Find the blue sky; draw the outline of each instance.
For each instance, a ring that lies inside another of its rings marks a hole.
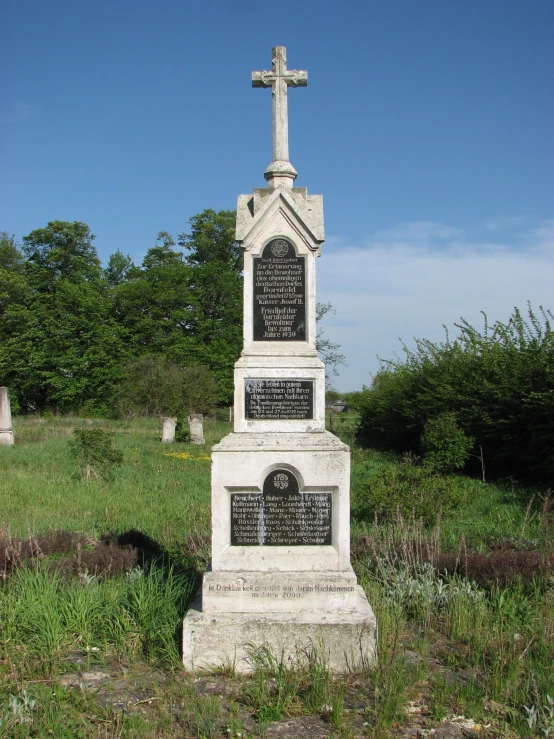
[[[507,320],[515,305],[554,308],[554,98],[552,94],[554,7],[553,0],[399,0],[363,1],[298,0],[294,3],[263,3],[258,0],[97,0],[93,2],[20,0],[3,4],[0,61],[5,74],[0,89],[0,228],[21,237],[52,220],[81,220],[90,225],[102,261],[119,248],[139,263],[162,229],[175,235],[187,230],[189,218],[206,208],[235,209],[237,195],[264,185],[263,172],[271,158],[271,93],[251,87],[250,71],[270,68],[272,45],[287,46],[289,68],[308,69],[308,86],[289,93],[290,157],[299,174],[296,184],[324,196],[327,239],[318,266],[318,300],[333,302],[337,313],[325,319],[327,336],[340,344],[348,362],[334,383],[339,390],[359,389],[378,368],[377,354],[389,359],[415,336],[438,340],[461,316],[479,326],[483,309],[491,320]]]

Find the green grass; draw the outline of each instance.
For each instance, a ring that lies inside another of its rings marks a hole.
[[[456,549],[463,538],[467,547],[484,550],[490,542],[506,539],[521,543],[538,543],[544,536],[541,506],[547,491],[537,491],[531,497],[531,504],[523,505],[520,501],[523,496],[517,488],[502,484],[487,483],[461,475],[444,475],[456,486],[462,503],[454,510],[443,512],[441,519],[441,545],[447,549]],[[355,503],[356,490],[378,473],[398,468],[399,456],[352,446],[352,469],[351,480],[352,498]],[[354,516],[351,527],[353,537],[364,534],[368,522],[359,521]],[[342,437],[346,442],[348,437]]]
[[[173,546],[189,534],[209,528],[210,514],[209,450],[211,446],[230,430],[230,424],[222,422],[206,422],[206,446],[183,444],[161,445],[161,421],[146,419],[132,422],[102,421],[67,418],[38,419],[32,418],[17,418],[13,421],[16,444],[13,448],[0,447],[0,526],[9,525],[13,536],[25,536],[28,531],[37,534],[56,528],[86,531],[96,538],[110,532],[119,533],[138,528],[165,546]],[[68,444],[74,428],[101,428],[115,432],[114,447],[123,451],[124,461],[121,467],[115,469],[113,481],[83,480],[77,474],[77,463],[70,453]],[[180,453],[188,456],[181,458],[166,455]]]
[[[56,529],[84,532],[94,546],[102,536],[138,530],[158,544],[164,557],[115,577],[79,570],[78,577],[68,577],[56,564],[58,555],[34,558],[32,567],[18,567],[0,586],[0,737],[178,737],[264,736],[271,721],[312,716],[334,737],[389,737],[407,720],[406,708],[410,701],[421,708],[420,728],[429,730],[447,716],[463,715],[487,727],[481,735],[498,737],[543,736],[552,724],[547,696],[554,697],[554,581],[538,571],[535,582],[486,589],[457,578],[446,578],[411,554],[413,542],[428,542],[437,549],[487,552],[492,541],[509,540],[517,547],[552,551],[552,531],[539,509],[540,490],[532,507],[521,506],[518,490],[453,476],[463,504],[443,516],[438,530],[428,531],[412,520],[376,527],[372,521],[353,520],[353,539],[362,536],[367,549],[360,549],[354,564],[379,623],[379,663],[375,668],[337,679],[330,674],[317,648],[287,664],[262,647],[251,655],[256,672],[248,679],[228,673],[206,678],[208,687],[181,669],[179,651],[180,625],[197,582],[193,566],[203,561],[190,548],[201,550],[210,531],[210,447],[232,429],[228,422],[205,422],[206,446],[160,444],[161,421],[147,419],[125,422],[52,417],[14,419],[16,447],[0,447],[0,524],[2,537],[35,537]],[[114,432],[114,448],[123,451],[123,464],[113,469],[113,479],[82,479],[68,445],[75,428],[99,428]],[[352,447],[352,487],[378,472],[399,465],[397,457]],[[105,671],[111,692],[132,699],[121,711],[101,699],[107,688],[95,695],[78,682],[68,686],[67,679],[75,671]],[[344,418],[338,431],[348,443],[352,419]]]

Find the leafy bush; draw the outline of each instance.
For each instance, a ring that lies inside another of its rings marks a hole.
[[[199,364],[192,364],[183,369],[164,357],[144,356],[129,363],[125,369],[125,379],[120,386],[116,410],[118,415],[154,417],[164,415],[176,416],[193,412],[206,413],[218,403],[218,387],[208,368]]]
[[[360,412],[360,406],[363,400],[364,396],[364,391],[356,391],[350,392],[343,394],[343,398],[347,403],[350,411],[356,412]],[[364,385],[364,390],[368,389]]]
[[[137,416],[146,416],[175,415],[180,407],[180,393],[182,382],[182,372],[175,363],[169,361],[164,357],[143,356],[127,364],[124,371],[125,378],[120,387],[118,394],[117,409],[118,415]]]
[[[483,332],[479,332],[463,319],[455,326],[461,331],[456,339],[451,340],[448,334],[441,344],[419,338],[413,351],[404,346],[405,360],[383,361],[370,389],[364,390],[358,436],[360,443],[376,448],[420,454],[423,449],[422,438],[427,421],[453,413],[460,431],[482,448],[489,477],[514,477],[521,480],[551,485],[554,480],[554,455],[544,452],[554,447],[554,332],[551,327],[552,313],[541,308],[538,317],[529,306],[527,321],[516,307],[507,324],[497,321],[491,328],[485,315]],[[451,442],[460,450],[466,444],[460,436],[456,442],[451,432]]]
[[[187,421],[182,417],[178,417],[176,426],[175,431],[175,441],[183,443],[189,443],[191,438],[191,433]]]
[[[219,398],[218,384],[211,374],[209,368],[201,364],[195,363],[185,368],[183,371],[182,408],[188,413],[199,413],[206,414],[217,405]]]
[[[458,427],[455,414],[446,412],[428,420],[425,424],[421,440],[421,446],[424,453],[424,464],[433,471],[447,473],[463,467],[470,453],[474,440],[470,438]]]
[[[114,468],[123,462],[123,452],[112,449],[112,441],[114,434],[100,429],[74,429],[74,439],[68,443],[73,456],[78,460],[80,473],[85,479],[96,478],[110,479],[113,475]]]
[[[391,521],[399,514],[407,519],[412,515],[423,520],[428,525],[434,524],[440,512],[453,508],[461,503],[462,494],[453,477],[435,475],[411,457],[406,456],[402,465],[392,465],[375,470],[363,480],[359,480],[354,490],[353,503],[353,514],[360,520],[370,521],[376,518],[380,521]]]

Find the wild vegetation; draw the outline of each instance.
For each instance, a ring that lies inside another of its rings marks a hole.
[[[439,727],[445,736],[529,737],[553,735],[554,580],[552,576],[554,534],[550,499],[543,488],[528,492],[523,506],[520,488],[444,473],[439,476],[458,501],[458,508],[420,516],[399,504],[397,511],[368,512],[367,494],[374,477],[377,492],[396,478],[400,504],[405,486],[417,500],[436,499],[436,472],[392,455],[353,446],[353,563],[379,621],[379,665],[338,679],[329,674],[319,644],[309,645],[287,664],[263,647],[251,652],[253,672],[248,678],[234,675],[230,666],[211,675],[189,676],[180,667],[179,626],[210,556],[209,447],[230,429],[229,422],[213,420],[205,422],[206,447],[161,444],[159,419],[113,420],[20,416],[15,418],[16,447],[0,447],[0,737],[160,737],[285,736],[384,737],[421,735]],[[353,416],[337,420],[338,432],[349,442],[356,430]],[[406,482],[405,469],[423,470]]]
[[[435,343],[423,339],[417,340],[414,351],[404,347],[405,358],[383,362],[370,387],[365,389],[360,405],[359,442],[368,447],[418,455],[438,470],[466,467],[483,478],[505,478],[552,487],[554,482],[554,337],[551,312],[540,308],[537,314],[529,305],[527,321],[517,307],[507,323],[497,321],[490,327],[485,315],[483,331],[479,331],[463,320],[456,325],[460,333],[453,341],[447,333],[445,342]]]

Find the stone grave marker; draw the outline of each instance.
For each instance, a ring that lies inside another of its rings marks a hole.
[[[190,414],[187,419],[189,424],[190,435],[191,433],[190,443],[197,444],[205,444],[205,440],[203,434],[203,414]]]
[[[9,389],[6,387],[0,387],[0,444],[7,445],[14,445],[14,436],[12,422],[11,410],[9,394]]]
[[[249,672],[248,646],[268,645],[277,657],[295,657],[301,649],[314,646],[322,652],[332,670],[340,672],[371,663],[376,657],[377,621],[350,564],[350,449],[325,428],[325,370],[316,350],[315,264],[324,238],[322,196],[309,194],[306,188],[293,188],[296,172],[288,160],[287,88],[307,85],[307,72],[287,70],[285,47],[274,47],[272,71],[253,72],[252,86],[273,88],[273,160],[265,172],[267,187],[254,189],[253,194],[238,196],[236,236],[244,252],[244,337],[242,354],[235,366],[234,430],[212,449],[212,560],[198,597],[185,618],[183,630],[183,662],[191,670],[233,665],[238,672]]]
[[[173,443],[175,439],[175,431],[177,423],[177,417],[162,417],[162,443]]]

